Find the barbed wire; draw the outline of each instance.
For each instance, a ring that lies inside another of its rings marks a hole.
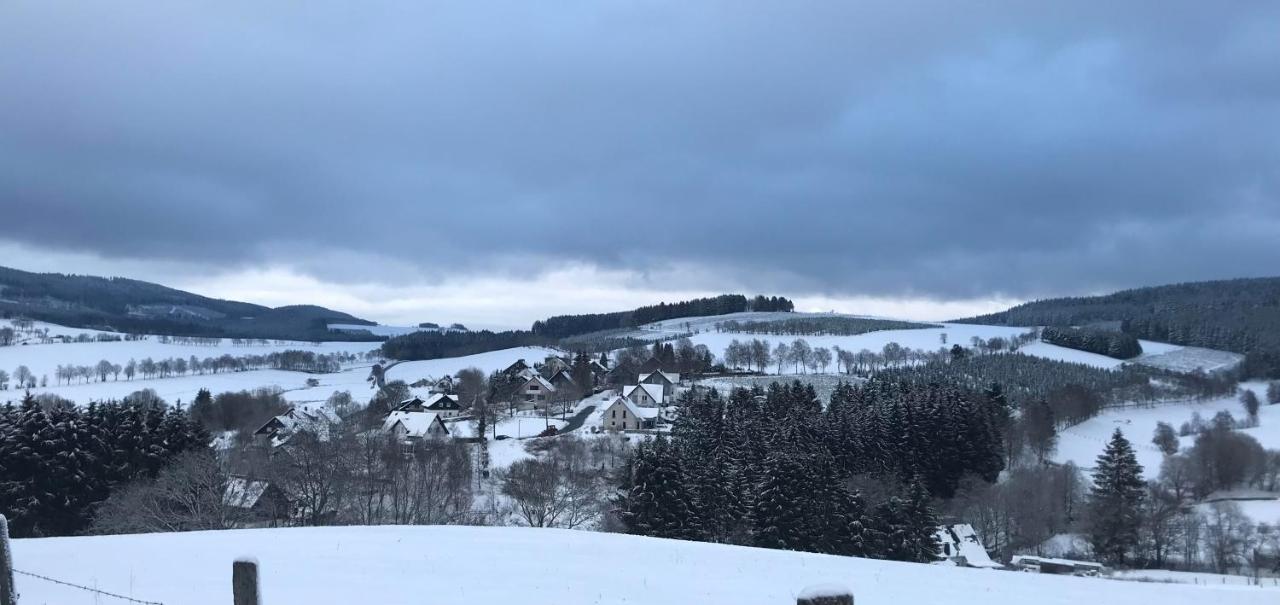
[[[44,580],[50,582],[91,592],[144,605],[164,605],[162,602],[142,600],[109,592],[41,575],[16,569],[12,569],[14,573],[20,574]]]

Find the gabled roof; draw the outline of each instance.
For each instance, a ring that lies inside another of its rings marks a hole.
[[[460,403],[454,395],[443,393],[438,393],[429,398],[425,405],[426,409],[434,411],[439,410],[457,410],[461,409]]]
[[[449,430],[437,414],[432,412],[415,412],[397,411],[391,413],[384,422],[382,428],[383,432],[391,432],[397,424],[403,426],[408,437],[423,437],[428,435],[433,425],[438,425],[443,430],[445,434],[449,434]]]
[[[394,409],[398,411],[409,407],[413,407],[423,405],[425,402],[419,397],[415,396],[408,399],[401,401]]]
[[[530,367],[522,357],[516,361],[506,368],[504,372],[508,373],[517,372],[524,369],[528,369]]]
[[[648,380],[651,378],[656,376],[671,384],[678,384],[680,380],[680,374],[660,371],[653,371],[641,377],[639,381],[643,382]]]
[[[542,386],[545,389],[549,391],[555,391],[557,388],[541,376],[536,374],[531,377],[521,386],[520,390],[526,390],[530,382],[535,382]]]
[[[552,376],[551,381],[554,384],[558,380],[566,380],[572,384],[576,384],[572,377],[571,372],[567,369],[561,369]]]
[[[663,401],[663,395],[661,386],[650,384],[626,385],[622,391],[622,396],[630,399],[637,389],[643,390],[651,398],[655,401],[659,402]]]
[[[254,507],[269,487],[269,483],[264,480],[254,480],[241,476],[232,476],[228,480],[221,502],[226,506],[245,509],[250,509]]]
[[[619,396],[614,399],[609,408],[619,404],[625,407],[627,411],[637,418],[644,419],[652,419],[657,418],[659,412],[658,408],[644,407],[638,406],[628,398]]]
[[[291,433],[300,428],[312,429],[318,432],[325,428],[325,424],[336,424],[340,421],[333,417],[330,412],[322,408],[307,410],[293,406],[283,414],[273,417],[254,433],[256,434],[267,435],[275,435],[279,433]]]

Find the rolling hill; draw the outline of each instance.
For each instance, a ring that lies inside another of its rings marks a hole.
[[[353,334],[333,334],[326,326],[330,323],[373,325],[369,321],[318,306],[300,305],[272,308],[255,304],[210,298],[148,282],[116,277],[109,278],[51,273],[33,273],[0,266],[0,313],[7,317],[24,317],[73,327],[113,331],[188,336],[205,336],[302,340],[354,340]]]
[[[1246,377],[1280,377],[1280,277],[1271,277],[1184,283],[1126,290],[1102,296],[1054,298],[1030,302],[997,313],[959,320],[964,323],[1017,326],[1074,326],[1089,325],[1117,329],[1141,339],[1229,351],[1246,355],[1242,369]]]

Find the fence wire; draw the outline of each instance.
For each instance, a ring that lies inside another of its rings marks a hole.
[[[12,572],[19,574],[47,581],[53,583],[78,589],[110,597],[144,605],[164,605],[164,603],[153,601],[142,600],[97,589],[37,574],[16,569]]]

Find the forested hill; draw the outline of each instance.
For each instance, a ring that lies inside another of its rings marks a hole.
[[[116,277],[109,278],[51,273],[33,273],[0,266],[0,313],[7,317],[21,316],[74,327],[154,334],[307,340],[360,339],[350,334],[336,334],[328,331],[327,323],[373,324],[368,321],[318,306],[302,305],[273,308],[247,303],[209,298],[148,282]]]
[[[1280,278],[1252,278],[1188,283],[1133,289],[1102,296],[1057,298],[1026,303],[1002,312],[961,320],[957,322],[1018,326],[1072,326],[1107,322],[1117,324],[1121,331],[1143,339],[1231,351],[1247,355],[1244,370],[1249,377],[1280,377]]]
[[[600,331],[634,327],[654,322],[683,317],[712,316],[748,311],[770,312],[774,311],[789,312],[794,310],[794,303],[787,298],[758,296],[750,299],[740,294],[726,294],[713,297],[639,307],[633,310],[605,313],[554,316],[534,323],[531,330],[536,335],[551,338],[562,338]]]

